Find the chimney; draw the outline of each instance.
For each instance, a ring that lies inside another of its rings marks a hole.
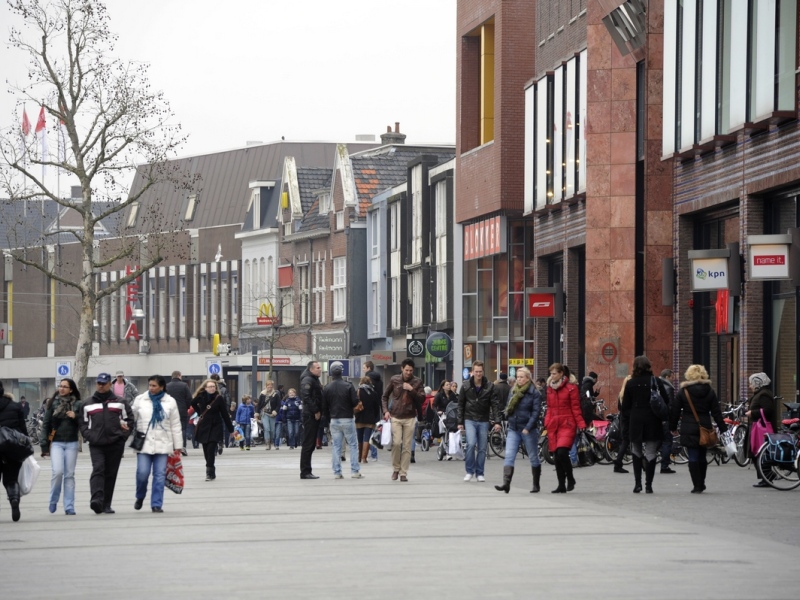
[[[394,144],[403,144],[406,138],[405,134],[400,133],[400,126],[399,122],[396,122],[394,132],[392,132],[391,126],[387,126],[387,132],[381,135],[381,142],[383,145]]]

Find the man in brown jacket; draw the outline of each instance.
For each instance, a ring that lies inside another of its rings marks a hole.
[[[413,375],[415,365],[413,359],[407,358],[401,363],[402,373],[391,378],[384,390],[382,398],[382,407],[385,421],[391,421],[392,442],[393,480],[407,481],[407,474],[411,458],[411,449],[417,415],[421,407],[425,394],[422,380]]]

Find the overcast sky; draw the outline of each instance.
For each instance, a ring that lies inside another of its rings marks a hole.
[[[107,0],[112,30],[119,35],[116,55],[149,63],[152,87],[163,90],[189,139],[179,155],[193,155],[244,146],[247,141],[301,140],[352,141],[356,134],[379,134],[399,120],[407,143],[455,143],[456,0],[125,0]],[[12,125],[14,99],[8,92],[8,83],[25,81],[25,61],[21,54],[8,46],[8,30],[13,22],[4,0],[0,6],[0,86],[0,128]],[[27,104],[28,117],[34,125],[39,108]]]

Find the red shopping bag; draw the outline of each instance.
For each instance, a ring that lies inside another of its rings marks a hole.
[[[183,468],[179,452],[175,452],[168,457],[166,473],[166,480],[165,487],[177,494],[182,493],[184,486],[184,477]]]

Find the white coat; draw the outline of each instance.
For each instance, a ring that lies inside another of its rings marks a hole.
[[[147,392],[135,397],[132,407],[136,430],[146,434],[144,445],[141,453],[154,455],[159,454],[171,454],[175,450],[180,450],[183,446],[180,416],[176,401],[172,397],[165,393],[162,399],[161,404],[166,417],[159,423],[147,429],[152,416],[153,405]]]

